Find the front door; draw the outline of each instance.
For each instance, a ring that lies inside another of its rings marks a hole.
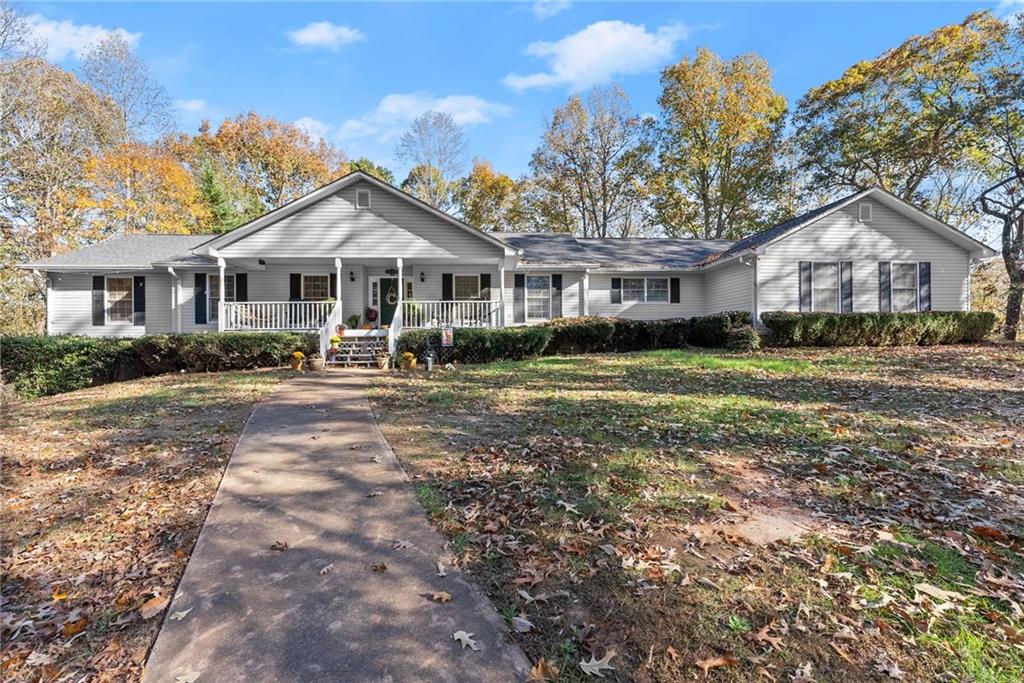
[[[398,278],[393,278],[381,277],[379,281],[379,290],[381,294],[380,313],[380,326],[390,325],[393,319],[399,301]]]

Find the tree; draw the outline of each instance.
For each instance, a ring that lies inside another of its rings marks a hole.
[[[361,157],[350,162],[349,165],[351,171],[359,170],[374,176],[381,180],[393,185],[395,184],[395,179],[394,175],[390,170],[383,166],[376,164],[366,157]]]
[[[408,131],[403,134],[396,148],[396,157],[413,168],[403,185],[415,188],[414,194],[422,200],[441,210],[449,210],[452,200],[452,184],[462,171],[467,144],[463,130],[448,113],[429,111],[416,118]]]
[[[647,227],[642,213],[644,197],[643,178],[647,175],[652,148],[650,140],[653,120],[631,114],[628,98],[620,87],[595,87],[585,98],[578,94],[573,95],[564,106],[557,108],[548,122],[540,146],[533,154],[530,165],[534,175],[530,190],[535,217],[545,229],[575,233],[583,237],[632,236]]]
[[[459,182],[455,198],[460,216],[467,223],[484,231],[517,230],[524,222],[523,191],[519,183],[507,175],[495,171],[490,163],[481,159],[474,159],[472,170],[468,176]]]
[[[771,87],[771,71],[762,57],[744,54],[724,62],[712,51],[700,48],[692,61],[688,57],[662,71],[662,94],[659,100],[663,123],[658,129],[658,166],[651,178],[652,206],[655,218],[669,236],[684,234],[706,239],[736,239],[776,223],[787,206],[790,172],[780,161],[784,154],[783,131],[787,106],[785,98]]]
[[[971,14],[963,23],[941,27],[924,36],[915,36],[877,58],[852,65],[841,77],[810,90],[800,101],[796,117],[796,139],[802,155],[801,165],[810,172],[812,184],[835,191],[861,190],[877,184],[909,202],[919,205],[943,220],[959,211],[957,206],[936,202],[932,185],[942,173],[957,172],[967,160],[975,141],[976,126],[981,113],[978,95],[979,73],[1005,34],[1006,25],[986,12]]]
[[[210,218],[211,212],[192,176],[172,155],[156,147],[136,142],[123,144],[93,156],[85,162],[84,175],[87,186],[81,193],[77,203],[86,213],[93,233],[106,236],[138,232],[187,234],[201,231]]]
[[[173,125],[171,102],[164,88],[150,71],[148,66],[138,57],[131,46],[120,33],[110,32],[87,51],[82,66],[83,80],[101,94],[110,98],[119,107],[121,142],[148,140],[168,132]]]

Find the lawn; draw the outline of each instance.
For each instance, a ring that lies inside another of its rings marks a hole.
[[[582,661],[609,680],[654,681],[685,680],[792,681],[935,680],[1020,681],[1024,673],[1024,347],[1019,345],[865,350],[780,350],[747,356],[683,351],[568,357],[384,376],[370,396],[385,435],[414,479],[424,510],[449,539],[458,560],[482,584],[533,662],[538,680],[587,680]]]
[[[106,385],[47,398],[6,404],[0,432],[4,510],[2,525],[3,567],[0,675],[4,680],[136,680],[199,532],[229,456],[252,406],[287,375],[278,370],[165,376]]]

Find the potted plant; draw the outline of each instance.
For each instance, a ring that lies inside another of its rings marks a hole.
[[[305,354],[301,351],[296,351],[291,354],[291,368],[296,371],[301,371],[303,368],[303,363],[305,358]]]
[[[338,350],[341,342],[341,337],[336,334],[330,338],[330,346],[331,350],[336,351]]]
[[[325,367],[324,359],[319,356],[313,356],[308,359],[309,370],[314,371],[323,371]]]
[[[372,307],[368,307],[365,312],[365,316],[368,322],[372,324],[376,322],[378,318],[378,311]]]
[[[377,356],[377,364],[379,369],[385,369],[389,367],[390,363],[390,354],[386,351],[381,351]]]
[[[402,369],[415,369],[417,366],[417,360],[415,354],[408,352],[404,352],[401,356],[401,365]]]
[[[352,314],[346,319],[346,323],[350,328],[354,329],[358,328],[360,322],[360,318],[359,314]]]

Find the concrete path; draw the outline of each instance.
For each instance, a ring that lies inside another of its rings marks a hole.
[[[529,665],[519,648],[508,643],[504,624],[482,592],[450,564],[443,537],[431,528],[409,482],[374,421],[364,394],[370,373],[355,371],[302,377],[284,384],[254,411],[237,444],[194,551],[147,663],[144,681],[180,683],[216,681],[521,681]],[[472,632],[480,650],[465,649],[451,638],[454,631]],[[453,599],[443,605],[429,599],[431,591],[448,591]],[[443,562],[448,576],[438,577],[437,562]],[[287,543],[287,550],[272,550],[276,543]],[[386,564],[386,571],[373,571],[372,566]]]

